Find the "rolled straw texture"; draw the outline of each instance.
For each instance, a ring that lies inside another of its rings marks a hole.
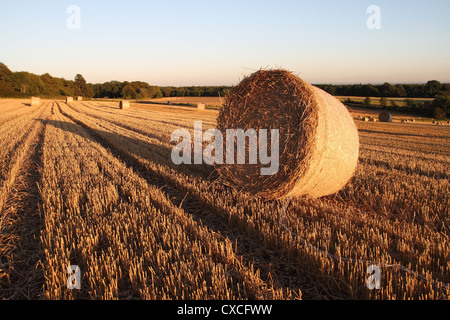
[[[309,84],[287,70],[260,70],[245,78],[231,90],[218,117],[218,128],[225,134],[227,129],[268,129],[279,129],[279,171],[273,176],[262,176],[259,169],[269,165],[249,165],[227,164],[216,167],[224,182],[242,191],[250,192],[259,197],[271,199],[281,199],[290,197],[305,196],[315,198],[333,194],[343,188],[352,176],[357,164],[359,152],[359,136],[354,122],[346,107],[337,99],[320,89]],[[267,155],[271,155],[269,135]]]

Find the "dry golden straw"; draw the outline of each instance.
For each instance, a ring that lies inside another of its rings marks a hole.
[[[359,150],[359,138],[356,126],[346,107],[334,97],[302,80],[287,70],[260,70],[242,80],[240,84],[231,90],[218,117],[218,127],[223,133],[228,129],[268,129],[279,129],[279,172],[272,176],[260,176],[260,169],[264,165],[225,165],[218,167],[218,171],[225,182],[234,186],[241,190],[251,192],[257,196],[272,199],[279,199],[298,196],[320,197],[332,194],[340,190],[351,178],[357,165]]]
[[[66,103],[74,102],[73,101],[73,97],[66,97]]]

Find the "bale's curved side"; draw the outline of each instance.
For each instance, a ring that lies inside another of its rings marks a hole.
[[[261,176],[259,169],[264,166],[246,165],[222,165],[217,169],[224,180],[240,190],[252,192],[257,196],[274,199],[305,195],[312,197],[319,197],[335,193],[343,187],[351,177],[356,167],[359,151],[359,137],[355,124],[346,107],[335,98],[324,91],[307,83],[286,70],[260,70],[245,79],[230,92],[219,115],[218,122],[219,129],[225,134],[226,129],[268,129],[280,129],[279,164],[279,172],[272,176]]]
[[[311,152],[310,160],[308,164],[308,169],[302,178],[298,181],[293,189],[286,197],[306,195],[312,197],[320,197],[332,194],[337,192],[344,187],[353,175],[358,161],[359,153],[359,135],[353,120],[346,107],[338,100],[324,91],[316,87],[311,86],[314,93],[314,98],[319,114],[314,146]]]

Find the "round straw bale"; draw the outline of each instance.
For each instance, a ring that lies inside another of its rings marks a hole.
[[[362,120],[366,122],[370,121],[369,120],[369,118],[367,117],[363,117],[363,119]]]
[[[197,110],[200,111],[205,110],[206,108],[206,104],[202,103],[199,103],[197,106]]]
[[[74,102],[73,101],[73,97],[66,97],[66,103]]]
[[[270,199],[280,199],[299,196],[307,196],[315,198],[335,193],[345,186],[354,173],[357,164],[359,152],[359,136],[354,122],[346,107],[338,100],[324,91],[307,83],[287,70],[260,70],[245,78],[231,90],[225,100],[217,121],[219,130],[226,136],[226,129],[253,129],[257,132],[261,129],[267,129],[269,135],[272,129],[279,129],[279,171],[270,177],[261,175],[260,169],[269,165],[230,164],[220,165],[217,169],[224,182],[235,187],[239,190],[250,192],[259,197]],[[267,138],[267,155],[271,155],[271,137]],[[259,145],[259,154],[266,145]],[[224,151],[229,146],[225,144]]]
[[[30,106],[33,106],[40,105],[41,101],[39,100],[42,100],[38,97],[31,97],[31,102]]]
[[[384,111],[379,114],[379,121],[382,122],[392,122],[393,118],[392,119],[392,114],[391,114],[388,112]]]
[[[130,108],[130,105],[129,101],[125,100],[121,100],[119,106],[120,104],[120,109],[125,109]]]

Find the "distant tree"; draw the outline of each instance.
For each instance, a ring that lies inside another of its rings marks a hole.
[[[4,64],[0,62],[0,82],[1,80],[6,81],[10,81],[10,77],[12,73],[12,71]]]
[[[46,89],[45,85],[42,81],[40,77],[34,74],[26,72],[15,72],[10,75],[11,82],[15,90],[23,94],[32,95],[36,95],[45,93]]]
[[[435,80],[430,80],[432,81],[428,81],[424,88],[424,96],[427,97],[434,98],[439,92],[443,86],[439,81]]]
[[[397,84],[395,85],[394,86],[396,93],[397,91],[397,96],[400,97],[406,97],[407,95],[407,94],[406,90],[402,84]]]
[[[381,97],[379,103],[381,104],[379,105],[383,107],[383,108],[387,107],[388,101],[385,97]]]
[[[157,98],[158,99],[163,97],[163,95],[160,89],[161,88],[157,88],[156,92],[154,96],[154,98]]]
[[[412,109],[417,108],[417,106],[416,102],[412,99],[405,99],[404,101],[405,107]]]
[[[75,95],[80,96],[88,97],[90,98],[94,96],[94,93],[92,88],[88,86],[86,81],[82,75],[81,74],[77,74],[75,77],[75,83],[74,81],[75,89]]]
[[[12,74],[11,70],[4,64],[0,62],[0,96],[10,96],[14,95],[15,92],[13,87],[11,81],[10,77]]]
[[[124,86],[121,93],[123,98],[128,99],[135,99],[137,98],[137,94],[135,90],[132,86],[133,85],[128,84]]]
[[[362,92],[364,96],[369,96],[375,97],[379,96],[379,92],[377,88],[374,86],[370,84],[366,85],[365,84],[362,88]]]
[[[387,82],[386,82],[381,86],[380,91],[381,95],[385,97],[394,97],[398,96],[398,93],[395,87],[389,83]]]
[[[364,101],[364,103],[366,106],[370,106],[371,104],[371,98],[367,96]]]
[[[162,87],[162,92],[165,98],[166,97],[171,97],[172,92],[172,88],[170,87],[164,87],[163,89]]]
[[[441,119],[446,117],[450,117],[450,97],[446,96],[437,96],[434,100],[430,107],[433,109],[435,117]],[[439,114],[439,117],[435,116]]]

